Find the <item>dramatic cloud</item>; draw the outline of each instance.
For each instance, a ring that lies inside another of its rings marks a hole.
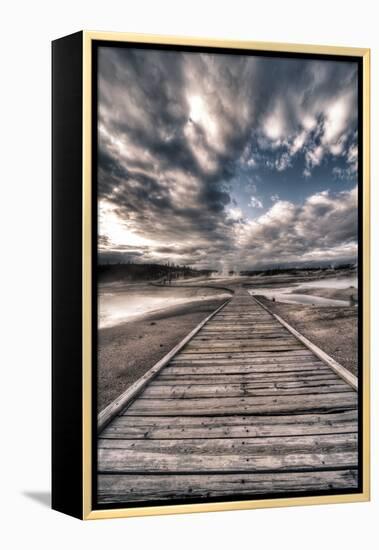
[[[347,214],[341,214],[342,205],[350,201],[350,223],[356,212],[356,199],[351,190],[356,185],[357,163],[357,69],[354,63],[211,54],[108,47],[99,48],[98,110],[98,136],[99,248],[101,261],[173,261],[177,263],[216,268],[225,263],[246,267],[259,263],[273,264],[304,260],[336,260],[355,256],[356,233],[347,236]],[[351,232],[357,224],[351,223]]]
[[[350,260],[356,256],[357,250],[357,188],[350,191],[343,191],[333,196],[328,190],[311,196],[300,206],[287,201],[277,201],[266,213],[255,220],[240,227],[237,240],[239,248],[246,251],[245,263],[253,265],[266,264],[271,257],[277,264],[325,261],[333,262],[343,259]]]

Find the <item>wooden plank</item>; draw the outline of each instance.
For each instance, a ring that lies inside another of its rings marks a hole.
[[[190,500],[194,498],[238,496],[309,491],[344,490],[356,488],[358,483],[358,474],[356,469],[345,469],[334,471],[296,472],[261,474],[261,473],[189,475],[166,474],[160,475],[98,475],[98,491],[99,503],[104,504],[167,500],[183,499]]]
[[[270,319],[268,318],[257,317],[256,319],[219,319],[214,320],[210,328],[212,329],[229,327],[235,329],[241,328],[245,330],[253,327],[262,328],[283,328],[281,324],[274,320],[274,322],[270,322]]]
[[[282,330],[276,326],[256,327],[250,326],[238,327],[234,325],[233,326],[221,328],[212,326],[207,330],[202,331],[202,334],[207,335],[229,335],[233,336],[240,333],[255,334],[264,334],[272,332],[281,332],[284,334],[288,334],[288,332],[282,332]]]
[[[272,353],[278,353],[282,351],[293,350],[297,350],[301,349],[301,345],[290,343],[276,344],[269,342],[270,343],[250,344],[244,344],[239,342],[229,345],[229,342],[222,342],[216,343],[212,342],[205,345],[199,344],[200,343],[190,345],[185,348],[184,353],[195,353],[199,354],[218,353],[234,353],[270,351]]]
[[[354,391],[349,392],[325,394],[321,395],[293,396],[228,398],[203,398],[183,400],[179,399],[139,399],[131,404],[128,410],[133,414],[170,415],[208,415],[211,411],[212,415],[239,414],[283,414],[305,412],[316,412],[344,410],[356,408],[357,404],[357,397]]]
[[[245,424],[249,426],[274,425],[285,424],[324,424],[332,425],[336,422],[344,422],[357,421],[359,412],[355,409],[342,411],[319,413],[308,413],[281,415],[225,415],[221,417],[209,415],[199,416],[154,416],[133,416],[129,411],[125,411],[125,414],[117,416],[103,432],[104,434],[114,423],[129,424],[133,426],[156,426],[186,428],[192,428],[202,426],[232,426]]]
[[[280,338],[282,337],[274,338],[270,337],[265,339],[260,338],[256,339],[252,338],[244,339],[234,339],[230,340],[226,339],[199,339],[191,341],[185,348],[186,351],[194,349],[198,350],[209,349],[215,349],[225,348],[231,351],[237,349],[241,349],[246,350],[252,348],[253,350],[268,349],[277,350],[283,347],[290,347],[303,348],[294,338]]]
[[[227,356],[218,358],[188,358],[184,356],[178,355],[174,360],[170,361],[169,365],[185,365],[189,366],[198,365],[207,365],[211,366],[218,365],[245,365],[256,366],[257,368],[266,366],[282,366],[283,368],[287,365],[299,366],[301,365],[306,366],[319,365],[325,368],[329,369],[329,367],[312,355],[306,356],[292,356],[294,357],[282,356],[281,354],[277,354],[269,357],[243,357],[231,358]]]
[[[286,332],[285,328],[277,322],[274,324],[262,324],[252,323],[245,325],[241,327],[238,327],[238,323],[234,322],[229,323],[229,328],[223,328],[223,331],[232,333],[240,331],[245,332],[247,331],[252,332],[268,332],[273,331]],[[204,333],[216,333],[221,332],[219,328],[216,324],[210,323],[207,329]]]
[[[223,438],[212,441],[197,438],[184,441],[180,438],[163,442],[157,441],[118,439],[109,440],[99,437],[99,448],[102,449],[131,451],[137,454],[142,451],[172,454],[186,455],[190,453],[195,455],[212,454],[216,457],[231,454],[245,457],[263,455],[270,451],[285,454],[294,452],[299,453],[322,452],[330,447],[335,451],[353,451],[357,449],[358,433],[328,434],[297,436],[286,437],[288,436],[254,438],[239,438],[235,439]]]
[[[265,332],[275,330],[281,330],[286,331],[286,329],[276,322],[272,323],[252,323],[252,324],[240,327],[235,323],[231,323],[226,327],[221,327],[213,323],[210,324],[201,331],[204,333],[215,333],[226,332],[230,333],[242,331],[243,332],[249,331],[250,332],[264,333]]]
[[[338,413],[316,415],[312,414],[273,416],[258,416],[188,417],[184,416],[172,417],[117,416],[113,421],[101,434],[101,438],[146,439],[196,439],[267,437],[335,433],[357,432],[357,411],[352,410]]]
[[[300,350],[303,346],[296,344],[292,344],[273,346],[271,344],[264,346],[233,346],[232,348],[226,345],[222,347],[214,346],[206,348],[189,347],[185,351],[181,352],[186,355],[196,355],[219,354],[224,353],[228,354],[233,353],[243,353],[254,352],[258,353],[263,352],[277,353],[283,351],[287,351]]]
[[[256,340],[260,339],[283,337],[288,337],[288,333],[283,332],[279,331],[259,331],[261,332],[250,330],[240,330],[238,331],[217,331],[201,332],[199,340],[206,339],[213,339],[217,340],[223,338],[229,340],[238,339],[252,339]]]
[[[212,324],[223,323],[255,323],[253,322],[258,321],[261,323],[265,321],[271,321],[269,314],[260,312],[247,315],[226,315],[220,316],[215,318]]]
[[[212,331],[218,329],[222,331],[227,330],[251,330],[255,328],[275,328],[281,325],[277,323],[273,324],[266,323],[262,324],[262,323],[258,324],[249,322],[244,322],[241,321],[237,322],[216,322],[212,323],[211,327]]]
[[[301,345],[291,343],[274,345],[273,343],[255,345],[247,344],[246,345],[237,343],[234,345],[229,346],[228,343],[223,343],[223,342],[218,345],[211,343],[206,346],[198,345],[193,345],[186,347],[183,351],[184,356],[191,354],[203,355],[214,354],[254,353],[269,352],[272,354],[289,351],[300,350],[302,349]]]
[[[250,341],[254,342],[258,341],[283,339],[289,339],[284,332],[268,332],[270,333],[253,334],[247,333],[228,335],[230,334],[223,333],[219,335],[215,334],[208,335],[204,335],[204,333],[201,333],[192,340],[192,342],[205,342],[216,341],[214,342],[223,341],[231,342],[238,341]]]
[[[245,352],[232,351],[208,353],[180,352],[180,359],[204,359],[208,361],[211,359],[258,359],[266,357],[270,357],[275,360],[278,357],[284,358],[285,357],[295,357],[296,355],[306,357],[314,357],[313,353],[304,348],[300,350],[282,351],[279,355],[277,351],[261,351],[253,352],[243,351]]]
[[[329,434],[298,436],[287,436],[252,438],[239,438],[235,439],[223,438],[212,441],[197,438],[184,441],[180,438],[162,442],[154,441],[119,439],[111,439],[99,438],[99,448],[103,449],[131,451],[137,453],[143,451],[160,453],[160,452],[183,455],[192,454],[212,454],[216,457],[229,454],[247,457],[252,456],[265,455],[268,450],[284,454],[295,452],[300,453],[321,452],[331,447],[335,451],[356,451],[358,440],[358,433]]]
[[[259,321],[262,319],[267,320],[274,320],[269,317],[269,313],[262,308],[258,309],[253,309],[238,304],[234,311],[232,310],[225,311],[222,315],[217,315],[214,320],[216,323],[220,320],[227,319],[245,319],[243,318]]]
[[[239,369],[246,369],[246,372],[271,372],[279,372],[289,370],[318,370],[322,369],[328,371],[332,371],[329,367],[317,359],[307,358],[298,361],[298,358],[281,360],[279,356],[276,358],[270,358],[263,361],[250,358],[211,358],[208,360],[202,357],[201,359],[181,357],[180,360],[172,361],[165,368],[190,368],[195,367],[214,368],[223,367],[226,369],[230,368],[232,372],[239,372]]]
[[[309,366],[287,365],[244,365],[219,365],[197,364],[192,365],[180,364],[166,367],[162,374],[180,374],[184,375],[189,374],[232,374],[247,375],[247,374],[256,375],[257,380],[260,373],[264,379],[265,375],[270,373],[279,376],[283,374],[290,373],[295,377],[297,373],[301,376],[311,375],[324,374],[335,374],[333,371],[321,365],[313,364]]]
[[[277,471],[306,470],[321,468],[351,468],[357,466],[357,434],[344,433],[304,436],[232,439],[150,440],[98,439],[98,464],[99,472],[121,472],[125,473],[140,472],[189,472],[196,473],[203,472],[252,471],[262,471],[273,470]]]
[[[175,383],[157,384],[151,384],[145,389],[141,395],[141,399],[160,399],[164,398],[187,399],[206,397],[238,397],[251,396],[300,395],[347,392],[351,391],[349,386],[343,382],[326,380],[327,381],[317,381],[305,383],[278,384],[276,382],[266,383],[214,384],[210,384],[184,385]]]
[[[257,316],[253,318],[247,320],[254,324],[266,324],[264,323],[273,324],[278,324],[275,318],[272,317],[270,313],[266,312],[265,312],[262,307],[261,313]],[[212,322],[212,324],[220,323],[225,322],[230,324],[233,319],[233,321],[238,320],[237,318],[231,319],[223,318],[218,316],[215,316]],[[239,320],[243,320],[243,317],[239,317]]]
[[[248,373],[240,372],[231,373],[217,372],[194,373],[190,372],[188,367],[184,367],[181,371],[174,373],[171,371],[162,374],[153,385],[182,385],[205,384],[209,385],[220,384],[224,384],[228,385],[235,384],[250,384],[256,387],[260,387],[268,385],[288,386],[303,385],[313,385],[317,382],[321,383],[326,382],[333,384],[340,383],[343,387],[344,383],[335,373],[326,370],[318,371],[311,371],[257,372],[252,371]],[[349,387],[346,388],[351,391]]]
[[[205,339],[199,338],[190,342],[186,347],[186,349],[195,348],[199,349],[203,348],[224,347],[231,350],[241,347],[245,349],[247,347],[253,347],[255,349],[269,346],[275,349],[280,346],[290,346],[294,345],[301,348],[303,347],[294,337],[273,337],[271,336],[266,338],[235,338],[231,339],[223,338],[218,338]]]
[[[220,328],[224,327],[233,329],[241,327],[245,329],[251,328],[283,328],[281,324],[276,320],[268,317],[261,317],[261,316],[254,319],[242,318],[236,319],[214,319],[210,327],[211,329]]]
[[[274,318],[270,317],[270,313],[266,313],[262,314],[259,314],[254,317],[248,318],[223,318],[219,317],[214,319],[211,326],[224,325],[234,325],[245,324],[252,325],[256,324],[258,325],[265,324],[272,325],[279,324]]]
[[[299,383],[308,384],[314,382],[323,382],[338,383],[336,382],[344,383],[335,373],[326,371],[320,374],[311,372],[310,374],[306,372],[306,376],[302,376],[298,373],[293,374],[292,372],[280,374],[274,373],[269,373],[265,376],[264,372],[258,375],[252,374],[188,374],[184,373],[176,374],[161,374],[157,379],[157,383],[186,384],[194,385],[201,384],[241,384],[250,383],[259,384],[275,383],[279,384],[286,383]]]
[[[251,354],[244,355],[237,357],[229,357],[228,355],[215,358],[207,357],[201,358],[189,358],[180,354],[170,361],[169,365],[177,365],[182,364],[191,365],[202,364],[215,365],[222,364],[227,365],[231,364],[244,365],[242,364],[259,366],[270,365],[280,365],[284,366],[287,364],[310,364],[319,364],[326,368],[330,368],[312,354],[308,355],[292,356],[284,355],[276,353],[278,354],[267,356],[251,356]]]
[[[171,361],[166,367],[166,369],[177,367],[186,368],[197,367],[212,368],[223,367],[232,369],[232,373],[234,368],[238,373],[240,368],[246,370],[246,372],[270,372],[279,372],[287,370],[318,370],[323,369],[327,371],[332,371],[329,367],[323,363],[317,360],[309,361],[294,361],[290,358],[285,361],[274,360],[268,361],[256,361],[248,359],[244,360],[240,358],[234,359],[212,359],[208,360],[204,359],[197,360],[192,358],[189,359],[183,358],[183,360]]]
[[[173,369],[182,369],[176,371],[185,373],[187,369],[204,369],[203,371],[199,370],[199,372],[212,373],[206,369],[216,369],[215,372],[227,374],[231,374],[268,373],[272,373],[301,372],[314,371],[321,374],[323,372],[332,374],[338,376],[337,374],[324,364],[320,363],[275,363],[253,364],[249,362],[234,362],[230,364],[226,362],[183,362],[171,363],[161,372],[166,374]]]

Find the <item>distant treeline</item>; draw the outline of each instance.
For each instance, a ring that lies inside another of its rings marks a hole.
[[[107,282],[123,280],[134,281],[158,281],[169,282],[181,279],[204,276],[208,276],[212,274],[212,270],[196,270],[187,266],[167,264],[163,265],[159,264],[114,263],[115,264],[99,264],[97,269],[99,281]]]
[[[257,270],[249,270],[241,271],[240,274],[244,276],[251,276],[260,274],[264,276],[270,276],[280,274],[295,274],[299,272],[299,271],[304,272],[304,271],[309,272],[325,271],[333,269],[334,270],[341,270],[352,269],[356,266],[353,264],[341,264],[336,266],[332,266],[332,265],[320,267],[308,267],[286,268],[277,268]]]

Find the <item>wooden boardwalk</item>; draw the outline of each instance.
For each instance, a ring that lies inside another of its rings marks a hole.
[[[98,503],[132,503],[146,500],[167,501],[173,499],[197,499],[205,497],[228,497],[335,489],[342,490],[357,488],[357,392],[298,340],[243,289],[239,289],[227,305],[214,316],[159,373],[135,399],[114,418],[98,437]]]

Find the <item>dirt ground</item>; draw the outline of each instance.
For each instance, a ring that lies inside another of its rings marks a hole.
[[[261,297],[259,297],[262,302],[269,307],[270,310],[279,315],[301,333],[355,375],[357,375],[357,342],[358,312],[357,307],[320,307],[305,305],[296,305],[273,302]],[[332,298],[341,299],[340,294],[335,294]]]
[[[149,314],[138,320],[99,330],[98,339],[98,413],[100,411],[129,387],[177,344],[206,317],[225,301],[225,298],[221,300],[212,300],[185,304],[165,310],[159,313]]]

